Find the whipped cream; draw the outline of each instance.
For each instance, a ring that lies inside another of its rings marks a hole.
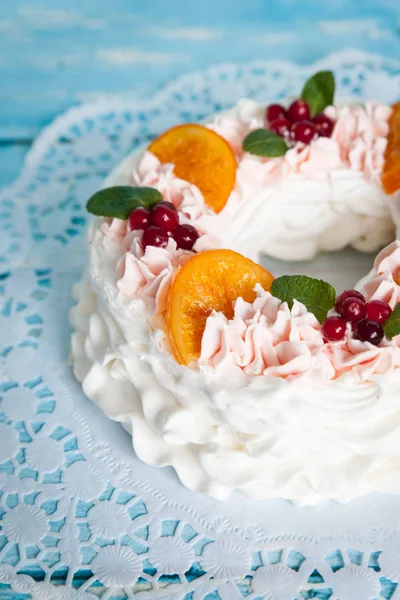
[[[320,325],[301,303],[295,302],[292,309],[258,287],[256,299],[251,305],[238,298],[234,307],[234,317],[230,322],[220,312],[209,315],[203,336],[201,356],[194,368],[181,367],[172,357],[165,329],[166,299],[173,274],[193,253],[177,249],[172,239],[166,248],[141,248],[138,232],[128,230],[126,221],[95,219],[89,229],[88,264],[83,280],[73,290],[77,303],[71,312],[74,371],[85,392],[110,418],[121,423],[132,434],[133,446],[139,458],[154,466],[172,465],[185,486],[223,500],[236,488],[253,498],[283,497],[299,504],[313,504],[328,497],[342,502],[370,492],[400,493],[399,412],[397,397],[400,391],[400,341],[396,338],[377,347],[352,339],[349,330],[342,343],[323,344]],[[263,251],[284,258],[309,258],[322,249],[340,248],[349,243],[368,250],[384,243],[392,224],[379,178],[385,144],[376,141],[386,133],[388,108],[375,105],[326,109],[338,121],[332,139],[318,138],[310,147],[290,149],[283,160],[263,159],[241,153],[241,141],[248,131],[261,125],[261,108],[247,100],[209,125],[228,139],[238,155],[237,183],[223,211],[217,216],[205,206],[200,190],[174,176],[172,165],[162,165],[148,152],[127,160],[107,184],[132,183],[157,187],[178,209],[181,222],[194,223],[201,234],[195,250],[228,246],[252,257]],[[399,301],[400,242],[395,242],[379,254],[371,272],[360,284],[367,297],[383,299],[394,305]]]
[[[349,337],[339,344],[323,344],[319,325],[301,303],[295,303],[292,310],[259,288],[257,298],[251,306],[237,299],[234,320],[229,322],[217,312],[210,316],[204,333],[202,355],[197,368],[191,369],[178,365],[171,355],[163,328],[154,326],[156,303],[130,291],[131,277],[120,270],[126,255],[126,235],[116,240],[109,232],[118,225],[105,227],[96,219],[89,231],[89,261],[87,273],[75,289],[77,304],[72,310],[74,371],[86,394],[111,418],[122,423],[132,435],[134,449],[141,459],[154,466],[172,465],[185,486],[223,500],[235,488],[254,498],[283,497],[300,504],[313,504],[325,498],[342,501],[374,491],[400,493],[398,437],[400,432],[398,397],[400,389],[400,350],[396,339],[378,348]],[[387,289],[381,284],[388,280],[394,298],[400,297],[400,289],[395,280],[400,258],[400,243],[396,242],[379,256],[363,287],[377,297],[384,297]],[[158,271],[159,259],[152,261],[149,255],[147,263],[153,276]],[[163,251],[170,257],[177,251],[170,248]],[[265,338],[274,352],[266,351]],[[121,280],[129,287],[121,290]]]

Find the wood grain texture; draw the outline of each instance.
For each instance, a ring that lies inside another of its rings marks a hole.
[[[256,0],[103,0],[0,0],[0,187],[9,184],[17,177],[30,144],[43,127],[68,108],[81,102],[113,94],[129,97],[145,97],[175,77],[219,62],[279,58],[309,63],[336,50],[354,48],[400,59],[400,0]],[[2,589],[4,598],[15,600],[23,597]],[[87,573],[83,571],[75,576],[76,582],[87,577]]]
[[[35,137],[41,128],[70,106],[110,94],[122,94],[129,97],[145,96],[179,75],[218,62],[273,58],[294,59],[302,63],[313,61],[333,51],[351,47],[400,58],[400,0],[333,0],[323,3],[316,0],[210,0],[191,2],[184,0],[23,0],[0,0],[0,141],[25,143]],[[20,166],[21,151],[2,145],[1,156],[7,156],[0,171],[0,185],[12,179]]]

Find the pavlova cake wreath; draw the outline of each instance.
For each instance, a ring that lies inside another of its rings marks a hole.
[[[301,96],[287,108],[276,104],[265,109],[247,100],[206,125],[188,124],[172,128],[153,141],[145,152],[128,159],[129,183],[99,190],[87,203],[88,210],[97,216],[89,230],[89,265],[82,280],[75,288],[77,303],[71,312],[74,371],[86,394],[110,417],[132,432],[134,449],[141,459],[155,466],[172,465],[185,486],[221,499],[237,488],[254,498],[283,497],[299,503],[314,503],[327,497],[343,501],[373,491],[400,493],[400,243],[396,240],[379,253],[370,274],[355,288],[338,294],[329,283],[300,275],[275,277],[251,259],[264,252],[276,255],[281,248],[285,258],[311,258],[318,250],[339,248],[350,243],[361,249],[381,248],[392,234],[391,206],[400,187],[400,104],[389,107],[374,103],[334,106],[334,74],[322,71],[306,82]],[[306,233],[296,217],[303,210],[307,212]]]

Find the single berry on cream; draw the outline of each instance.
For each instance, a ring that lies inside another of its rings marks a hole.
[[[176,227],[173,232],[173,236],[177,244],[178,248],[188,250],[192,250],[193,247],[199,236],[197,230],[192,226],[188,224],[183,224]]]
[[[271,131],[275,132],[278,135],[282,137],[289,137],[290,133],[291,126],[291,122],[286,118],[279,118],[271,122],[269,127]]]
[[[287,118],[287,111],[282,105],[278,104],[272,104],[267,107],[266,112],[266,117],[267,121],[271,123],[276,120],[279,119],[283,118]]]
[[[310,119],[311,114],[309,106],[307,102],[301,99],[296,99],[290,106],[288,110],[288,117],[292,122],[296,122]]]
[[[177,212],[177,209],[172,202],[166,201],[163,201],[165,200],[159,202],[154,206],[153,206],[152,210],[153,212],[155,208],[162,207],[166,207],[172,211]]]
[[[340,315],[341,311],[341,306],[344,300],[348,298],[358,298],[364,302],[365,304],[365,298],[362,293],[358,291],[353,289],[354,290],[346,290],[339,295],[336,300],[335,305],[335,309]]]
[[[340,313],[343,318],[347,321],[352,322],[357,322],[365,318],[366,312],[366,306],[365,302],[359,298],[355,297],[349,297],[344,300],[341,304],[340,309]]]
[[[145,249],[148,246],[163,247],[167,247],[169,237],[167,232],[159,227],[152,226],[144,231],[142,239],[142,243]]]
[[[307,145],[311,143],[317,136],[317,131],[315,126],[312,122],[307,120],[305,120],[294,123],[291,130],[295,141],[300,142]]]
[[[322,137],[331,137],[334,127],[334,122],[325,114],[321,113],[313,118],[312,121],[316,128],[317,134]]]
[[[392,312],[390,305],[383,301],[377,300],[372,300],[367,304],[366,311],[366,315],[368,320],[377,322],[379,324],[383,324],[389,317]]]
[[[152,210],[151,216],[153,224],[158,227],[168,232],[172,232],[179,224],[179,219],[177,211],[173,204],[168,202],[161,202],[156,204]]]
[[[368,342],[376,346],[380,344],[383,339],[384,335],[384,331],[380,324],[375,321],[364,319],[357,323],[354,333],[355,337],[359,340],[363,342]]]
[[[130,230],[144,230],[152,225],[152,216],[149,210],[139,207],[132,211],[129,217]]]
[[[343,339],[345,335],[346,329],[346,321],[342,317],[338,316],[331,316],[326,319],[322,325],[322,334],[325,340],[329,342],[339,341]]]

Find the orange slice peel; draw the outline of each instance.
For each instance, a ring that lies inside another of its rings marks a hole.
[[[167,329],[173,353],[179,364],[188,365],[199,357],[201,349],[201,342],[207,318],[213,310],[221,312],[229,319],[233,317],[233,302],[241,296],[246,302],[253,302],[256,297],[255,287],[258,282],[265,290],[269,290],[274,278],[267,270],[240,254],[233,251],[225,250],[208,250],[194,256],[176,273],[169,292],[166,317]]]
[[[385,153],[385,158],[382,176],[382,184],[385,191],[388,195],[393,194],[400,190],[400,102],[398,102],[392,106],[392,112],[389,121],[389,130],[387,147]]]
[[[235,154],[227,141],[214,131],[198,124],[183,124],[169,129],[153,141],[147,149],[163,163],[173,163],[176,176],[197,186],[203,194],[206,204],[219,214],[226,203],[235,183],[237,164]]]

